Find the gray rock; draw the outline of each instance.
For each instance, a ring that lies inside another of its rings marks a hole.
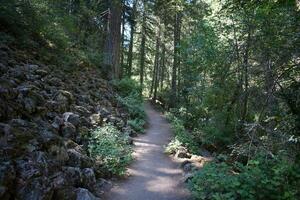
[[[26,111],[30,114],[35,112],[37,108],[37,106],[34,100],[30,98],[25,98],[24,101],[24,107]]]
[[[48,152],[52,159],[53,159],[61,165],[66,163],[69,159],[69,156],[65,147],[60,145],[54,144],[48,148]]]
[[[8,124],[0,123],[0,146],[2,147],[7,145],[7,143],[13,140],[13,138],[11,134],[11,128]]]
[[[8,66],[7,66],[2,63],[0,63],[0,75],[5,74],[8,70]]]
[[[82,184],[85,188],[92,189],[93,189],[96,183],[96,179],[95,174],[93,169],[89,168],[86,168],[82,170]]]
[[[63,137],[68,138],[75,139],[76,137],[76,128],[72,123],[68,122],[64,122],[63,126],[62,127],[62,133]]]
[[[39,75],[43,77],[47,75],[48,75],[48,71],[41,69],[39,69],[35,71],[35,74]]]
[[[71,104],[74,102],[74,98],[72,94],[73,93],[70,93],[69,91],[61,90],[60,90],[55,94],[54,99],[54,100],[64,104],[70,105]]]
[[[58,87],[62,85],[62,83],[61,79],[57,78],[58,77],[54,77],[52,78],[47,80],[47,82],[49,85]]]
[[[27,141],[34,138],[37,133],[37,128],[36,124],[20,119],[13,119],[10,121],[11,131],[18,141],[20,143]]]
[[[1,186],[0,187],[0,199],[3,200],[8,200],[12,199],[11,196],[10,192],[9,192],[7,187]]]
[[[76,200],[100,200],[100,198],[95,197],[90,191],[84,188],[77,188],[76,193]]]
[[[0,163],[0,186],[5,186],[7,188],[11,188],[14,184],[14,183],[16,176],[16,172],[12,163],[10,162],[4,162]]]
[[[29,200],[51,200],[54,192],[51,184],[47,177],[38,177],[28,180],[27,180],[24,182],[19,182],[17,186],[16,199]]]
[[[66,184],[70,186],[74,186],[76,187],[80,185],[81,183],[81,175],[82,177],[81,171],[79,167],[62,167],[63,175],[66,180],[67,180]]]
[[[38,163],[35,163],[31,160],[29,163],[27,160],[23,159],[21,160],[17,160],[16,163],[16,168],[18,176],[18,178],[22,179],[24,181],[28,180],[34,177],[37,177],[42,175],[42,171]]]
[[[63,112],[67,109],[66,105],[62,104],[59,103],[59,102],[51,100],[47,101],[45,105],[48,110],[53,112],[57,112],[58,113]]]
[[[52,124],[51,124],[53,128],[57,129],[58,131],[64,124],[64,120],[61,118],[57,116],[54,118],[54,120]]]
[[[185,160],[181,165],[182,168],[185,173],[186,171],[186,173],[191,171],[193,167],[191,162],[187,160]]]
[[[71,187],[71,186],[69,187],[64,187],[60,189],[55,190],[53,197],[53,199],[60,200],[76,200],[77,196],[76,191],[77,191],[75,187]]]
[[[74,106],[73,108],[74,112],[75,112],[81,115],[86,116],[86,117],[90,115],[91,113],[88,109],[82,106]]]
[[[90,117],[90,121],[92,125],[97,125],[101,123],[102,122],[101,115],[99,114],[92,114]]]
[[[75,114],[71,112],[67,112],[63,114],[64,121],[67,122],[71,123],[72,124],[76,127],[80,124],[80,119],[79,115]]]
[[[93,163],[93,160],[87,156],[88,155],[83,154],[75,149],[68,149],[67,151],[69,156],[68,165],[75,167],[88,168],[92,167]]]
[[[182,147],[180,148],[179,149],[176,153],[175,156],[177,158],[191,158],[191,156],[188,152],[186,148]]]

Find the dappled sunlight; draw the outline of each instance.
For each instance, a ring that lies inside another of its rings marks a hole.
[[[171,134],[170,128],[157,112],[147,105],[147,113],[149,117],[149,128],[145,135],[139,137],[134,139],[135,148],[134,151],[134,155],[136,159],[128,169],[129,176],[128,179],[116,183],[116,187],[113,188],[111,193],[107,195],[107,199],[120,200],[128,199],[133,200],[147,199],[152,200],[183,200],[189,198],[189,192],[186,190],[182,181],[182,171],[179,166],[179,163],[172,160],[169,156],[165,154],[163,145],[167,144],[170,138]],[[156,128],[158,127],[164,127],[162,128]]]

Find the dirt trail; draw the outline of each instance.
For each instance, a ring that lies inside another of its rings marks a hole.
[[[181,181],[182,175],[182,171],[179,167],[179,164],[174,161],[164,153],[164,149],[163,145],[165,145],[170,141],[171,133],[169,125],[165,119],[147,103],[146,106],[146,110],[149,122],[149,126],[146,132],[146,134],[134,139],[135,151],[134,155],[136,159],[134,163],[129,168],[130,176],[125,180],[117,182],[109,194],[108,193],[105,199],[110,200],[184,200],[189,199],[189,193]]]

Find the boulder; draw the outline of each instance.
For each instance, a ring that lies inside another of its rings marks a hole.
[[[193,167],[191,162],[187,160],[185,160],[182,164],[181,162],[181,166],[184,172],[186,173],[192,171],[192,169]]]
[[[8,162],[4,162],[0,163],[0,186],[4,187],[1,189],[3,190],[2,193],[3,193],[2,196],[0,191],[0,197],[5,195],[3,194],[9,192],[8,190],[12,188],[14,185],[15,180],[16,176],[16,172],[14,167],[12,163],[10,161]]]
[[[36,178],[30,179],[23,182],[19,181],[18,180],[16,195],[16,199],[29,200],[51,200],[54,192],[53,188],[50,182],[47,177],[38,177]]]
[[[80,119],[79,115],[75,114],[71,112],[65,112],[63,115],[64,121],[67,122],[71,123],[72,124],[76,127],[80,124]]]
[[[82,171],[82,183],[83,187],[90,189],[93,189],[96,183],[96,179],[94,171],[92,168],[84,168]]]
[[[61,112],[65,111],[67,109],[66,106],[67,105],[61,104],[59,102],[51,100],[48,100],[45,104],[45,106],[49,111],[54,112],[60,113]]]
[[[176,158],[191,158],[191,156],[188,152],[186,148],[182,147],[180,147],[177,151],[175,155]]]
[[[1,186],[0,184],[0,199],[3,200],[8,200],[12,199],[11,194],[8,190],[8,188],[4,186]]]
[[[68,91],[63,90],[59,90],[54,96],[54,100],[63,104],[69,105],[73,103],[74,102],[74,98],[72,94],[73,93],[71,93]]]
[[[64,124],[64,120],[61,118],[57,116],[54,118],[54,120],[52,124],[51,124],[53,128],[57,129],[55,130],[60,130],[61,128]]]
[[[53,195],[53,199],[60,200],[76,200],[77,196],[76,192],[76,188],[71,186],[69,187],[65,187],[55,190],[54,194]]]
[[[8,66],[7,66],[2,63],[0,63],[0,75],[5,74],[8,70]]]
[[[24,101],[24,107],[26,111],[30,114],[35,112],[37,108],[37,106],[35,102],[32,98],[24,98],[23,103]]]
[[[65,147],[60,145],[54,144],[52,145],[48,148],[48,152],[50,157],[61,165],[66,163],[69,159],[69,156],[67,151]]]
[[[37,133],[37,128],[36,124],[29,122],[25,120],[19,119],[12,119],[9,124],[10,124],[12,133],[16,138],[18,143],[22,143],[29,140],[34,138]]]
[[[67,167],[62,167],[62,170],[64,178],[65,179],[67,180],[66,184],[70,186],[74,186],[76,187],[80,185],[81,183],[81,178],[82,176],[81,171],[79,167],[73,167],[65,166]]]
[[[79,152],[75,149],[69,149],[67,150],[69,158],[68,162],[67,162],[69,166],[84,168],[87,168],[92,167],[93,163],[93,160],[89,157],[86,155]]]
[[[37,69],[36,71],[35,69],[35,74],[40,75],[42,77],[46,76],[47,74],[48,76],[48,71],[41,69]]]
[[[0,123],[0,146],[2,147],[7,145],[9,141],[10,142],[14,140],[13,139],[11,132],[11,128],[8,124]]]
[[[92,125],[97,125],[101,123],[102,121],[101,116],[98,112],[97,114],[92,114],[90,117],[90,121]]]
[[[62,135],[64,138],[68,138],[75,139],[76,137],[76,128],[72,123],[68,122],[64,122],[64,123],[61,130],[62,130]]]
[[[82,106],[74,106],[73,108],[74,112],[84,116],[86,117],[90,115],[91,113],[88,109]]]
[[[16,169],[18,176],[18,178],[24,181],[28,180],[34,177],[37,177],[42,175],[42,171],[38,163],[31,161],[33,160],[28,161],[27,158],[25,159],[17,160],[16,163]]]
[[[100,200],[100,198],[95,197],[90,191],[84,188],[77,188],[76,193],[76,200]]]
[[[102,193],[108,192],[112,189],[113,185],[112,182],[109,181],[105,179],[101,178],[100,177],[97,181],[97,183],[96,183],[94,191],[96,192],[95,194],[98,192],[96,191],[100,191]]]

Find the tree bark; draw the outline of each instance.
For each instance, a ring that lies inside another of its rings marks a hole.
[[[160,68],[159,58],[160,52],[160,43],[161,31],[160,22],[159,24],[158,31],[156,41],[156,48],[155,61],[154,68],[155,70],[153,79],[154,81],[154,91],[153,98],[154,102],[156,101],[157,97],[157,93],[159,78],[158,80]]]
[[[143,2],[143,6],[144,6],[143,10],[142,25],[142,30],[141,32],[142,36],[140,50],[140,84],[143,89],[144,75],[145,59],[145,52],[146,36],[146,32],[145,28],[146,24],[146,5],[144,0]]]
[[[137,0],[134,0],[133,2],[133,6],[131,16],[130,23],[131,29],[130,36],[130,40],[128,56],[128,76],[131,77],[132,75],[132,70],[133,54],[133,46],[134,38],[135,26],[135,22],[136,6]]]
[[[174,54],[173,61],[172,78],[171,89],[170,102],[170,106],[173,107],[175,106],[177,99],[177,71],[179,67],[180,62],[179,53],[180,38],[181,30],[181,15],[178,11],[175,15],[174,20]]]
[[[109,6],[108,7],[109,11],[107,17],[107,26],[105,43],[104,48],[104,57],[103,61],[104,65],[104,71],[108,78],[111,79],[118,79],[120,75],[120,54],[121,32],[121,17],[122,9],[121,2],[117,0],[109,0],[108,4]]]
[[[126,12],[125,5],[125,0],[123,0],[123,4],[122,8],[123,6],[122,15],[122,30],[121,39],[122,37],[121,46],[121,58],[120,73],[120,78],[122,78],[124,73],[124,58],[125,50],[124,46],[125,36],[125,16]]]

